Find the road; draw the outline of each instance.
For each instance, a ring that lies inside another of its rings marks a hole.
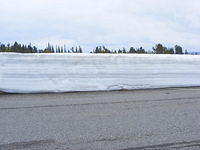
[[[52,150],[56,149],[60,150],[108,150],[112,149],[123,150],[137,150],[170,149],[193,150],[200,149],[200,88],[175,88],[146,90],[124,91],[102,92],[68,93],[56,94],[30,94],[26,95],[16,94],[8,95],[4,94],[0,94],[0,150],[45,150]]]

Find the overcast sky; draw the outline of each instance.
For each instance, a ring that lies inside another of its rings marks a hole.
[[[155,44],[159,42],[169,47],[179,44],[190,51],[200,51],[200,0],[0,0],[0,42],[5,43],[16,41],[24,43],[32,43],[41,48],[44,48],[47,44],[49,42],[53,44],[65,44],[69,46],[80,45],[84,48],[84,51],[88,51],[98,45],[105,45],[111,48],[118,48],[134,46],[135,47],[143,46],[148,50],[152,48]]]

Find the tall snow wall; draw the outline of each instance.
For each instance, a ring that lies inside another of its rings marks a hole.
[[[32,93],[55,92],[89,91],[111,90],[130,89],[158,88],[175,87],[200,86],[200,56],[184,55],[166,55],[134,54],[123,54],[119,55],[113,54],[27,54],[5,53],[0,53],[0,91],[11,93]]]

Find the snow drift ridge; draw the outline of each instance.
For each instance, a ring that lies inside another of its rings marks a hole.
[[[118,55],[114,54],[28,54],[6,53],[0,53],[0,91],[11,93],[31,93],[54,92],[88,91],[112,90],[129,89],[176,87],[200,86],[200,56],[184,55],[162,55],[140,54],[122,54]]]

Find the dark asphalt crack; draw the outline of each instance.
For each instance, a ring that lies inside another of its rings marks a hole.
[[[145,146],[141,147],[137,147],[125,149],[122,150],[164,150],[162,149],[167,150],[171,150],[175,149],[176,150],[184,148],[195,147],[196,147],[200,148],[200,140],[196,140],[196,141],[185,142],[169,143],[157,145]]]
[[[98,105],[102,105],[117,104],[121,104],[125,103],[123,104],[130,103],[139,103],[154,102],[163,102],[170,101],[185,100],[199,100],[200,102],[200,97],[190,97],[186,98],[181,98],[167,99],[151,100],[142,100],[126,101],[110,102],[106,102],[92,103],[76,104],[71,104],[55,105],[50,105],[38,106],[22,107],[10,107],[0,108],[0,110],[8,110],[23,109],[30,109],[45,108],[61,107],[81,106],[85,106]]]

